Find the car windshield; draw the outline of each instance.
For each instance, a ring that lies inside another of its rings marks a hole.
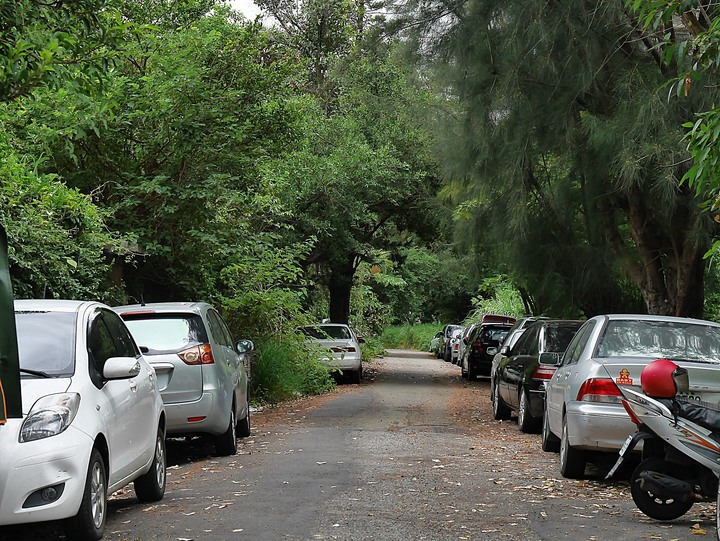
[[[309,326],[301,328],[301,331],[307,336],[315,339],[324,340],[331,340],[336,339],[347,340],[352,339],[348,328],[344,326],[327,325],[329,326],[321,325],[323,326]]]
[[[72,312],[34,311],[19,311],[15,313],[20,368],[24,370],[43,372],[48,375],[59,377],[72,376],[74,372],[75,358],[75,342],[76,314]],[[34,377],[29,374],[23,374],[22,377]]]
[[[597,357],[611,357],[620,356],[665,358],[685,360],[693,360],[720,363],[720,327],[696,323],[665,321],[628,320],[610,320],[598,346]]]
[[[501,327],[493,326],[483,326],[479,332],[477,339],[478,340],[483,343],[498,343],[504,339],[508,333],[510,326]]]
[[[197,344],[208,343],[208,336],[201,317],[195,314],[149,314],[135,315],[123,314],[123,318],[137,344],[148,349],[150,354],[156,353],[177,352]]]

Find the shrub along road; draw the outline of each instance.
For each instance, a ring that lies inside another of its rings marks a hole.
[[[522,540],[714,540],[714,504],[696,505],[687,516],[667,524],[651,521],[634,508],[626,482],[605,483],[599,468],[594,477],[581,482],[566,480],[559,475],[556,455],[541,452],[539,436],[520,433],[513,421],[492,421],[487,381],[467,382],[460,378],[459,368],[422,353],[395,351],[372,366],[363,385],[343,385],[331,395],[296,401],[253,415],[253,435],[240,445],[238,456],[222,458],[211,457],[212,445],[172,440],[167,448],[170,462],[166,499],[154,505],[137,505],[132,488],[114,495],[105,540],[256,540]],[[42,528],[23,527],[0,533],[2,539],[60,539],[50,524]]]

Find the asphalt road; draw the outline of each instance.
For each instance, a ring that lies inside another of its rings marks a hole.
[[[587,481],[567,481],[558,474],[557,455],[541,452],[539,435],[521,434],[513,421],[492,421],[487,381],[466,382],[460,378],[459,368],[423,353],[394,351],[368,371],[372,376],[359,385],[343,385],[332,395],[298,401],[254,415],[252,436],[241,444],[238,456],[219,458],[211,456],[212,447],[199,442],[169,441],[168,489],[164,500],[154,505],[138,505],[131,487],[113,496],[105,538],[112,541],[317,540],[546,540],[631,541],[643,540],[688,541],[715,540],[714,504],[697,504],[686,517],[665,524],[648,519],[634,508],[626,482],[605,483],[602,468],[590,471]],[[0,529],[0,541],[60,540],[64,538],[55,524]]]

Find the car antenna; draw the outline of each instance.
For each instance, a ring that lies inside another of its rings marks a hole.
[[[146,306],[146,304],[144,300],[144,295],[145,294],[141,293],[141,297],[140,302],[141,300],[141,306]]]

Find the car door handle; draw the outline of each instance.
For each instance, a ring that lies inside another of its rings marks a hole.
[[[129,384],[131,390],[135,392],[137,392],[137,386],[136,382],[132,381],[130,381]]]

